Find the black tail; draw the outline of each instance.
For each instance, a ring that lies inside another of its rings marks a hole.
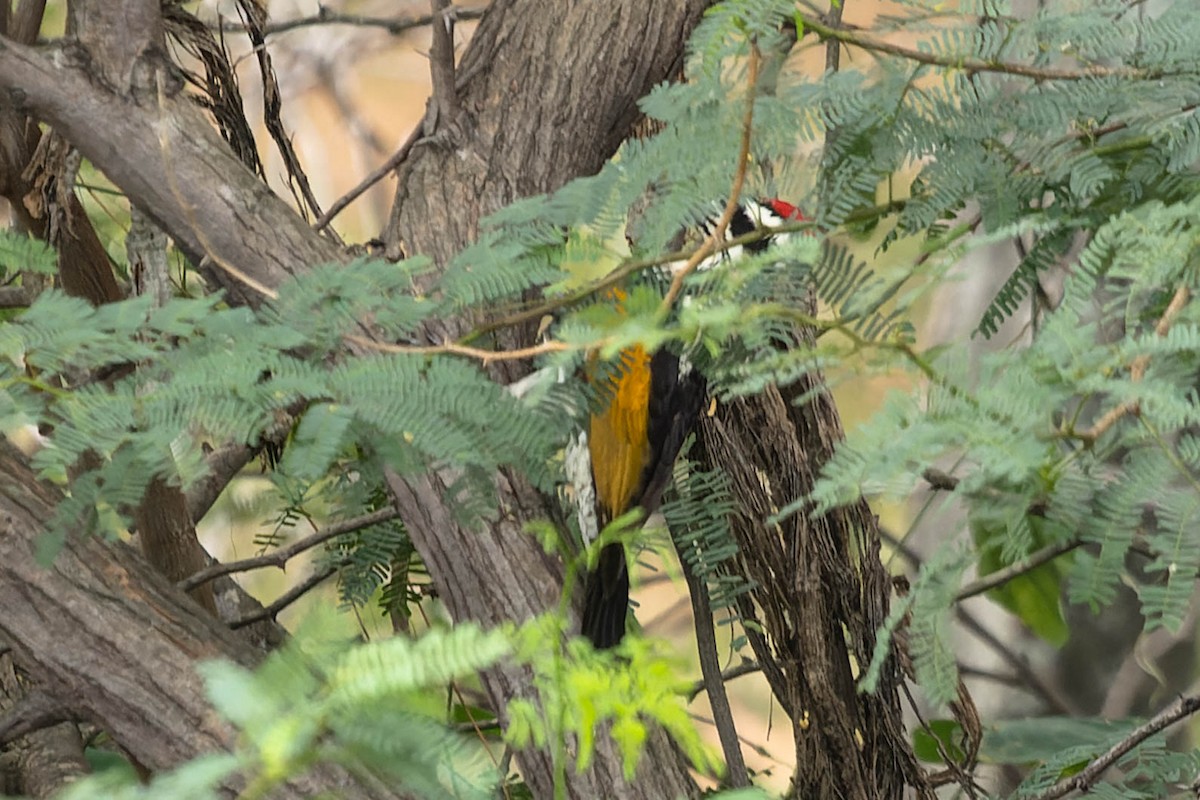
[[[605,546],[601,551],[597,569],[588,575],[584,610],[581,625],[581,633],[588,638],[596,649],[606,649],[616,646],[624,636],[629,599],[629,576],[623,544],[613,543]]]

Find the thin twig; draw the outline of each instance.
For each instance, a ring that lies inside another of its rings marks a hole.
[[[283,160],[288,179],[288,185],[302,214],[309,211],[316,216],[322,216],[322,211],[290,137],[287,133],[282,120],[282,96],[266,41],[265,26],[267,22],[267,13],[264,6],[245,0],[238,0],[237,7],[242,15],[247,35],[251,42],[259,65],[263,96],[263,121]],[[335,232],[330,232],[334,241],[340,243]]]
[[[739,744],[737,731],[720,667],[718,650],[707,583],[696,571],[686,553],[680,551],[679,560],[688,587],[693,613],[698,655],[702,676],[727,768],[726,779],[729,786],[735,788],[749,787],[750,783],[743,754]]]
[[[561,352],[583,348],[556,340],[547,341],[533,346],[505,351],[496,351],[472,347],[452,342],[439,345],[400,345],[378,342],[359,335],[352,334],[345,337],[347,341],[365,348],[387,353],[402,354],[435,355],[443,354],[458,355],[479,360],[484,366],[497,362],[529,359],[552,352]],[[602,342],[588,347],[603,347]]]
[[[989,574],[964,586],[956,596],[955,601],[961,601],[982,594],[1036,569],[1062,555],[1080,547],[1084,542],[1080,539],[1072,539],[1047,546],[1012,564]]]
[[[974,678],[994,682],[1012,688],[1029,690],[1017,676],[997,671],[960,663],[958,667],[959,673],[965,678]]]
[[[269,605],[252,613],[228,623],[228,627],[233,630],[239,629],[267,619],[273,619],[288,606],[325,580],[339,571],[347,562],[341,561],[315,572],[304,581],[290,589]]]
[[[753,749],[758,755],[770,759],[781,766],[785,764],[773,755],[762,745],[752,740],[747,736],[739,734],[739,739],[742,744]],[[715,722],[710,718],[694,712],[688,712],[688,716],[694,721],[708,725],[715,726]]]
[[[1127,414],[1138,414],[1140,404],[1136,401],[1128,401],[1115,407],[1102,416],[1094,425],[1078,434],[1084,440],[1094,442]],[[1174,319],[1186,305],[1190,298],[1190,292],[1187,286],[1181,285],[1176,290],[1168,306],[1155,326],[1155,333],[1160,337],[1166,336]],[[1149,364],[1149,357],[1145,354],[1136,358],[1130,366],[1130,377],[1134,383],[1140,382],[1144,376]]]
[[[1073,775],[1060,781],[1032,798],[1032,800],[1057,800],[1073,791],[1088,792],[1097,781],[1102,773],[1147,739],[1200,710],[1200,696],[1181,696],[1177,701],[1134,730],[1104,753],[1091,761],[1084,769]]]
[[[763,671],[761,665],[754,661],[748,661],[723,671],[720,676],[723,684],[740,677]],[[705,679],[700,679],[693,684],[687,696],[689,703],[707,688]]]
[[[757,44],[751,43],[748,65],[746,109],[743,120],[741,142],[732,186],[724,209],[717,223],[701,245],[682,267],[676,271],[660,307],[662,314],[668,312],[682,291],[685,278],[716,250],[716,243],[724,239],[725,232],[738,208],[739,200],[745,180],[749,159],[757,85],[761,56]]]
[[[522,324],[575,305],[616,285],[631,275],[668,264],[689,260],[696,251],[692,249],[685,249],[648,258],[629,260],[603,277],[572,292],[496,319],[474,330],[462,339],[465,343],[498,330]],[[713,254],[724,252],[773,237],[779,234],[813,230],[816,224],[811,221],[796,221],[773,227],[765,226],[737,237],[717,243],[713,249]]]
[[[1054,713],[1068,716],[1077,715],[1078,709],[1066,698],[1061,696],[1042,680],[1022,656],[1018,654],[983,625],[960,605],[956,610],[956,615],[961,623],[1011,666],[1028,689],[1039,696]]]
[[[836,73],[840,67],[841,41],[834,37],[829,37],[826,46],[826,73]],[[845,0],[833,0],[830,5],[830,9],[825,18],[826,24],[833,28],[841,28],[844,11]]]
[[[993,650],[1015,670],[1018,679],[1027,690],[1043,699],[1046,704],[1058,714],[1071,714],[1072,710],[1068,703],[1047,686],[1021,657],[987,629],[969,612],[959,605],[955,610],[960,622]],[[916,571],[923,567],[922,557],[902,539],[886,529],[880,528],[880,537],[905,558]]]
[[[324,214],[319,217],[314,224],[314,230],[319,232],[329,225],[332,220],[343,210],[372,186],[398,167],[407,157],[416,143],[423,138],[423,129],[419,126],[411,132],[409,137],[393,155],[379,167],[366,176],[355,186],[335,201]]]
[[[320,215],[314,224],[314,230],[320,231],[327,227],[334,218],[372,186],[392,172],[406,159],[416,145],[427,140],[426,132],[423,125],[418,125],[401,146],[387,161],[364,178],[358,184],[335,201],[324,214]],[[456,75],[452,68],[450,89],[442,93],[455,98],[453,108],[457,109],[457,92],[462,89],[470,75]],[[482,16],[482,11],[459,9],[452,7],[446,12],[461,20],[476,19]],[[435,15],[429,15],[420,18],[422,25],[430,24]],[[453,51],[451,42],[450,58],[453,59]],[[399,31],[390,28],[394,33]]]
[[[964,793],[973,800],[978,797],[972,774],[957,759],[953,758],[946,748],[942,738],[935,733],[922,713],[921,704],[917,703],[910,686],[907,682],[901,682],[901,688],[908,702],[909,708],[920,726],[935,744],[938,753],[947,768],[927,776],[930,785],[936,787],[946,785],[952,782],[957,782]],[[960,678],[960,691],[962,686]]]
[[[454,723],[450,726],[453,730],[463,733],[473,733],[480,734],[490,732],[500,731],[502,726],[499,720],[479,721],[470,721]]]
[[[268,36],[276,35],[308,27],[336,25],[380,28],[394,35],[430,25],[433,20],[433,15],[422,15],[405,18],[385,18],[332,12],[322,6],[317,15],[270,23],[264,27],[264,33]],[[458,20],[478,20],[483,16],[485,9],[469,9],[455,8],[454,13]],[[222,32],[246,32],[246,26],[235,22],[226,22],[219,27]]]
[[[842,26],[826,24],[816,17],[799,13],[796,20],[806,29],[823,38],[832,39],[866,50],[895,56],[927,65],[973,72],[993,72],[1041,80],[1053,80],[1076,81],[1104,77],[1153,78],[1154,74],[1126,68],[1115,68],[1093,65],[1074,70],[1059,69],[970,57],[939,54],[909,48],[871,37]]]
[[[236,561],[214,564],[181,581],[178,585],[180,589],[187,591],[223,575],[271,566],[284,568],[289,560],[299,554],[333,538],[396,518],[399,514],[394,508],[388,507],[330,525],[311,535],[266,554]]]

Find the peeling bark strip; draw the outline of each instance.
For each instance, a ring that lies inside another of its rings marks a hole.
[[[739,547],[743,574],[756,585],[738,604],[742,615],[757,616],[767,635],[746,631],[773,692],[793,721],[797,763],[792,795],[799,798],[845,798],[855,800],[888,800],[902,796],[909,786],[921,797],[932,797],[913,757],[904,727],[898,695],[898,670],[885,668],[876,694],[856,694],[850,658],[861,666],[870,663],[876,632],[887,616],[890,583],[880,561],[877,521],[864,501],[812,520],[803,511],[773,526],[764,523],[784,505],[808,492],[842,434],[840,419],[818,373],[781,389],[772,387],[754,396],[723,404],[703,420],[694,454],[704,469],[720,468],[727,474],[740,510],[729,520]],[[798,407],[794,402],[811,391],[812,399]]]

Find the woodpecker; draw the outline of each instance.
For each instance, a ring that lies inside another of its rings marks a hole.
[[[590,465],[592,490],[582,495],[595,505],[595,527],[599,529],[634,508],[641,507],[643,519],[657,509],[682,445],[696,423],[705,398],[706,381],[680,357],[662,348],[651,352],[639,346],[622,351],[618,368],[599,380],[607,381],[606,405],[591,416],[586,434]],[[625,632],[629,598],[629,569],[623,543],[610,543],[601,549],[597,566],[587,577],[581,632],[600,650],[618,645]],[[726,235],[730,240],[763,227],[804,219],[796,206],[775,199],[740,204],[730,222]],[[701,265],[701,269],[716,267],[740,256],[740,247],[718,253]],[[745,249],[756,254],[771,246],[771,236],[745,245]],[[613,301],[619,304],[625,299],[622,291],[612,291]]]

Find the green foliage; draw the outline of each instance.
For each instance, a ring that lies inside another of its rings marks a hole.
[[[990,591],[987,595],[1021,619],[1031,631],[1052,645],[1061,646],[1066,640],[1069,633],[1060,602],[1064,569],[1059,563],[1052,561],[1019,575]],[[1015,531],[990,527],[981,517],[982,509],[976,509],[977,514],[970,522],[978,556],[977,571],[981,578],[1019,561],[1003,553],[1004,548],[1016,545],[1028,551],[1035,551],[1067,537],[1049,537],[1043,531],[1052,523],[1028,514],[1007,521],[1024,529]]]
[[[423,797],[487,797],[498,779],[489,759],[478,751],[477,744],[449,731],[439,720],[436,704],[431,708],[429,691],[473,674],[504,656],[510,650],[503,632],[485,632],[466,624],[447,631],[435,630],[415,641],[400,637],[352,647],[317,630],[299,633],[295,641],[271,657],[254,673],[225,662],[210,663],[205,670],[212,702],[244,735],[243,769],[261,792],[321,760],[339,762],[355,770],[356,763],[366,765],[378,774],[387,774]]]
[[[1015,720],[998,723],[985,733],[980,756],[987,762],[1033,767],[1015,794],[1016,798],[1035,796],[1063,778],[1077,773],[1092,759],[1104,753],[1124,738],[1142,721],[1132,719],[1113,721],[1088,718],[1046,717],[1033,720]],[[1169,749],[1162,734],[1149,739],[1132,753],[1118,760],[1115,771],[1120,775],[1119,779],[1095,785],[1089,794],[1116,800],[1124,798],[1153,798],[1165,796],[1163,787],[1185,785],[1193,779],[1200,764],[1200,754]]]
[[[5,229],[0,229],[0,279],[9,284],[21,271],[42,274],[53,274],[57,267],[57,256],[54,250],[35,238]]]
[[[709,594],[709,601],[714,608],[727,607],[731,612],[737,597],[752,588],[752,583],[736,572],[738,547],[729,525],[729,515],[735,512],[737,506],[729,491],[726,478],[722,473],[698,471],[694,464],[681,457],[675,468],[673,490],[661,509],[679,556],[690,568],[693,574],[706,583]]]
[[[933,763],[960,763],[966,755],[961,746],[965,736],[960,724],[956,720],[942,719],[928,720],[927,725],[915,729],[913,733],[913,750],[916,757],[923,761]]]
[[[135,773],[113,769],[74,784],[61,798],[216,798],[222,785],[235,778],[246,785],[242,797],[265,797],[321,762],[339,764],[354,773],[367,769],[418,796],[432,798],[488,798],[501,778],[480,743],[449,730],[432,692],[491,665],[509,653],[508,635],[501,631],[485,632],[471,625],[433,631],[416,641],[403,638],[355,645],[330,633],[332,618],[326,613],[310,618],[290,642],[253,671],[228,662],[210,662],[202,666],[210,698],[216,710],[242,733],[236,753],[202,757],[143,786]]]
[[[596,731],[606,727],[621,753],[627,780],[634,777],[651,723],[660,726],[672,736],[697,769],[711,773],[721,769],[718,761],[700,738],[688,714],[685,699],[691,683],[681,677],[677,658],[666,654],[661,644],[639,637],[626,637],[616,649],[596,652],[585,640],[575,638],[562,649],[562,619],[547,615],[522,627],[516,657],[533,668],[538,700],[514,699],[508,704],[506,737],[515,747],[550,746],[560,769],[565,769],[565,746],[568,736],[576,742],[575,769],[586,770],[594,755]]]
[[[214,800],[224,796],[219,787],[238,767],[238,758],[229,754],[211,754],[198,757],[176,769],[155,775],[148,783],[141,782],[132,770],[110,770],[70,783],[67,788],[56,796],[58,800],[91,800],[100,796],[111,800],[154,800],[165,797],[181,800]]]
[[[186,487],[203,474],[201,444],[214,438],[254,445],[276,424],[277,416],[299,407],[305,410],[282,464],[283,474],[306,484],[326,474],[338,458],[360,444],[402,475],[416,474],[438,464],[455,464],[461,474],[451,493],[462,519],[475,521],[494,512],[490,473],[503,463],[516,466],[542,486],[551,481],[546,464],[561,435],[547,421],[550,410],[522,404],[465,360],[417,354],[383,354],[329,364],[326,351],[368,314],[404,328],[418,315],[377,313],[379,264],[361,263],[341,270],[346,286],[331,286],[328,270],[318,270],[281,295],[280,306],[257,315],[247,309],[221,308],[214,299],[176,300],[154,309],[144,297],[92,309],[81,301],[52,292],[43,293],[28,311],[0,329],[0,419],[53,425],[52,447],[42,449],[34,460],[43,475],[62,482],[86,454],[103,464],[104,480],[96,470],[82,471],[48,529],[60,535],[86,521],[86,527],[112,531],[122,528],[121,515],[137,502],[151,477],[161,475]],[[310,307],[320,296],[339,312],[323,323],[311,312],[295,317],[289,312]],[[76,385],[80,375],[104,369],[118,376],[100,384]]]

